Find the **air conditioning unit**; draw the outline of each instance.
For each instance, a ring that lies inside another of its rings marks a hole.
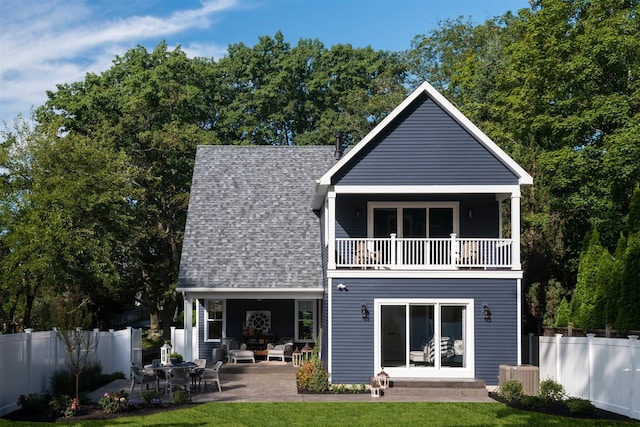
[[[523,393],[527,395],[536,396],[538,395],[539,383],[539,368],[531,365],[520,365],[516,366],[506,365],[499,365],[499,375],[498,379],[500,387],[505,381],[512,380],[517,380],[523,385]]]

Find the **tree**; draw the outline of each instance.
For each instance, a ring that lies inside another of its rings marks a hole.
[[[5,253],[0,262],[0,274],[3,291],[3,320],[17,328],[28,327],[47,329],[52,326],[48,309],[53,297],[64,292],[90,293],[95,301],[105,306],[130,296],[122,280],[122,272],[127,262],[125,252],[131,235],[135,235],[133,224],[131,197],[135,193],[126,156],[102,146],[101,141],[71,134],[60,137],[48,132],[44,128],[31,126],[23,120],[18,120],[14,132],[4,130],[2,147],[2,166],[7,172],[2,176],[0,208],[0,221],[3,231],[0,235],[0,245]]]
[[[56,331],[59,339],[63,345],[66,355],[66,361],[69,368],[75,377],[75,398],[78,406],[81,402],[79,394],[79,379],[83,370],[87,368],[98,345],[98,336],[95,332],[86,330],[92,324],[91,303],[89,298],[81,294],[67,294],[55,298],[52,310],[52,317],[55,323],[60,326]]]
[[[640,305],[640,282],[638,279],[640,276],[640,233],[636,233],[631,235],[628,239],[624,257],[624,267],[620,292],[620,297],[618,301],[618,316],[615,324],[616,328],[622,331],[627,331],[640,329],[640,312],[638,308]]]

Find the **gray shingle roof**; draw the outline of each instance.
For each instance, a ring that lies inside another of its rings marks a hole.
[[[311,147],[235,146],[200,146],[197,150],[177,288],[306,288],[322,286],[320,222],[310,207],[316,181],[335,163],[332,146]]]

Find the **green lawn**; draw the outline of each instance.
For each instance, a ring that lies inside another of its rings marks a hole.
[[[528,412],[517,411],[498,403],[442,403],[426,402],[414,403],[380,402],[346,403],[325,402],[317,403],[223,403],[213,402],[186,409],[168,411],[146,416],[130,416],[100,421],[90,421],[59,423],[54,425],[95,426],[159,426],[223,426],[227,427],[242,426],[298,426],[302,427],[319,426],[445,426],[577,426],[633,425],[633,423],[592,421],[549,416]],[[40,423],[10,423],[6,421],[0,421],[0,426],[17,425],[23,426],[32,425],[41,427],[48,424]]]

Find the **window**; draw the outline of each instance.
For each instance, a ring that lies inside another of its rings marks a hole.
[[[219,341],[222,337],[224,313],[224,307],[225,305],[223,300],[206,300],[205,319],[205,323],[206,327],[205,332],[205,341]]]
[[[295,324],[295,342],[313,342],[316,336],[316,304],[315,300],[296,300],[296,304],[295,311],[296,315]]]
[[[458,233],[458,214],[459,206],[457,202],[377,202],[369,204],[369,217],[368,233],[369,237],[388,238],[393,232],[397,237],[414,238],[448,238],[451,233]]]

